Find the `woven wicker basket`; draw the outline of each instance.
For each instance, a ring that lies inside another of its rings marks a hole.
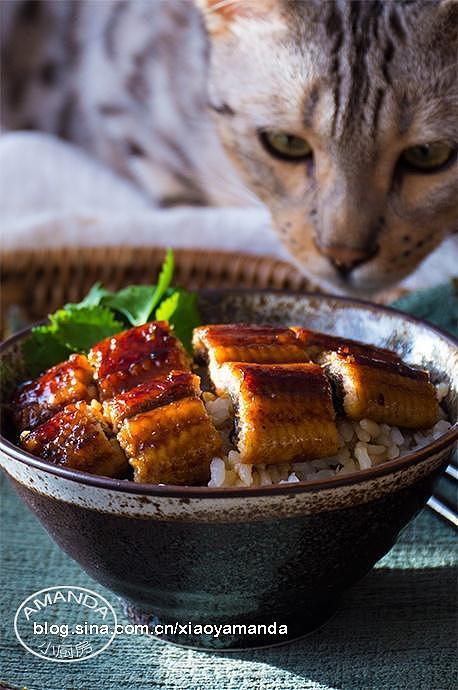
[[[164,258],[164,249],[155,247],[102,247],[98,248],[64,249],[29,251],[19,250],[2,254],[2,321],[3,325],[12,306],[17,307],[27,320],[36,321],[67,302],[80,300],[96,280],[101,281],[107,288],[116,289],[134,283],[150,283],[154,281]],[[211,287],[249,287],[287,289],[295,291],[306,291],[314,288],[290,263],[271,258],[225,252],[179,249],[175,253],[176,266],[174,283],[188,288]]]

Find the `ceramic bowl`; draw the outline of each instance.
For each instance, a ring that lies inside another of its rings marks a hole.
[[[300,325],[392,349],[407,361],[428,368],[435,382],[446,381],[451,387],[445,403],[454,427],[432,443],[409,455],[354,474],[308,482],[248,488],[219,488],[146,485],[100,477],[55,466],[23,452],[6,437],[1,438],[1,463],[20,496],[41,521],[56,542],[96,580],[123,599],[128,615],[137,622],[168,625],[168,633],[160,638],[195,647],[227,649],[277,644],[304,634],[322,624],[334,612],[344,591],[357,582],[393,545],[400,532],[427,502],[435,481],[450,458],[458,434],[456,421],[458,385],[456,342],[427,324],[395,311],[355,300],[321,295],[299,295],[258,291],[220,291],[200,293],[203,322],[256,322]],[[10,372],[20,370],[20,344],[27,330],[3,343],[0,356]],[[218,637],[196,627],[190,634],[182,634],[177,625],[226,625]]]

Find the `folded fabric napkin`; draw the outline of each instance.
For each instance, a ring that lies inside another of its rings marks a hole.
[[[158,208],[127,180],[121,178],[74,146],[47,134],[22,132],[0,135],[0,222],[3,249],[61,247],[66,246],[149,245],[231,250],[277,256],[285,255],[277,238],[271,228],[267,211],[259,205],[248,208],[224,208],[182,207],[163,209]]]

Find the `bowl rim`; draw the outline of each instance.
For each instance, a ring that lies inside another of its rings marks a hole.
[[[313,492],[357,484],[383,476],[419,463],[431,455],[435,455],[453,444],[458,438],[458,420],[448,431],[432,442],[416,451],[378,465],[341,476],[304,481],[253,487],[218,487],[136,483],[130,480],[118,479],[91,474],[80,470],[64,468],[47,462],[21,449],[0,433],[0,449],[5,455],[30,467],[66,480],[70,480],[80,484],[131,494],[179,499],[196,498],[204,499],[271,496],[280,494],[287,495]],[[195,291],[202,297],[213,298],[218,296],[256,294],[272,294],[278,296],[320,299],[336,301],[340,304],[388,314],[394,314],[415,325],[425,327],[453,346],[458,349],[458,338],[423,320],[405,313],[398,309],[378,304],[362,299],[326,293],[302,292],[264,288],[215,288]],[[14,334],[0,343],[0,356],[27,335],[36,324],[33,324]]]

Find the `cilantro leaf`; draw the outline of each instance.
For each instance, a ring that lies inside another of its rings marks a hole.
[[[132,326],[138,326],[146,323],[159,303],[169,292],[174,270],[174,257],[172,249],[168,249],[159,276],[157,285],[132,285],[116,292],[112,292],[104,288],[100,282],[94,284],[87,295],[79,304],[67,304],[65,309],[73,309],[92,306],[105,306],[123,315]]]
[[[26,365],[27,375],[33,378],[52,366],[67,359],[72,350],[60,341],[56,334],[56,327],[50,325],[36,326],[30,335],[24,342],[22,346],[22,354]]]
[[[19,360],[10,355],[10,359],[5,352],[5,356],[0,361],[0,408],[7,407],[7,401],[9,401],[16,387],[19,380],[24,380],[25,376],[27,376],[27,371],[24,371],[23,363]]]
[[[174,255],[172,250],[168,248],[166,256],[159,275],[157,285],[152,299],[148,316],[152,313],[154,309],[158,306],[168,290],[172,280],[174,271]]]
[[[93,284],[86,296],[79,303],[73,304],[75,303],[66,304],[64,309],[68,309],[86,307],[99,306],[104,298],[112,294],[110,291],[103,287],[102,283],[98,281]]]
[[[127,324],[138,326],[144,324],[151,318],[168,321],[187,349],[191,350],[192,329],[200,323],[196,295],[185,290],[171,287],[174,268],[174,253],[170,248],[167,253],[156,285],[132,285],[114,293],[107,289],[99,282],[95,283],[81,302],[69,304],[49,316],[49,324],[34,328],[30,336],[23,344],[23,357],[26,364],[28,374],[33,377],[50,367],[65,360],[73,352],[87,352],[95,343],[123,330]]]
[[[153,297],[156,291],[156,286],[140,285],[132,285],[121,290],[103,297],[102,304],[107,307],[123,314],[132,326],[138,326],[147,322],[151,312],[151,305],[153,301]]]
[[[121,331],[124,327],[122,323],[116,320],[113,314],[108,308],[99,306],[83,307],[75,309],[62,309],[57,311],[49,317],[51,325],[59,342],[74,352],[86,352],[96,343],[103,339]]]
[[[81,307],[75,308],[74,304],[72,308],[59,310],[49,317],[51,323],[33,328],[31,335],[25,340],[22,346],[22,353],[26,366],[28,376],[35,377],[50,367],[65,360],[74,352],[87,352],[90,347],[99,341],[122,330],[124,325],[116,320],[111,312],[103,307]]]
[[[167,293],[173,276],[174,268],[174,259],[173,252],[170,248],[167,253],[159,275],[157,285],[133,285],[123,289],[115,293],[110,293],[102,297],[102,304],[123,314],[132,326],[138,326],[146,323],[151,316],[154,310]]]
[[[180,339],[187,350],[192,352],[192,333],[194,328],[200,324],[200,316],[197,305],[197,295],[178,288],[172,295],[162,301],[156,311],[155,319],[167,321],[174,329],[175,335]]]

